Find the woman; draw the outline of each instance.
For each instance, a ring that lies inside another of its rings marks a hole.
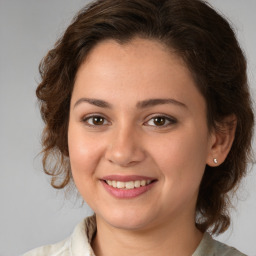
[[[71,237],[57,244],[35,249],[25,255],[168,255],[244,255],[235,249],[213,240],[210,234],[220,234],[228,228],[230,223],[228,193],[236,188],[245,173],[250,154],[253,122],[253,116],[246,74],[246,62],[241,49],[229,24],[207,4],[201,1],[177,0],[102,0],[93,3],[81,10],[63,36],[43,60],[40,67],[42,80],[37,89],[37,95],[41,103],[41,113],[46,125],[43,134],[44,171],[52,176],[52,186],[61,189],[73,182],[84,199],[96,214],[86,219],[77,226]]]

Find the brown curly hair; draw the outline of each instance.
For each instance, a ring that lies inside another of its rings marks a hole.
[[[70,101],[77,71],[88,54],[97,43],[106,39],[113,39],[121,43],[128,42],[135,37],[157,40],[176,52],[184,60],[191,72],[200,91],[206,100],[207,108],[207,118],[209,129],[217,129],[224,117],[234,114],[237,119],[237,125],[235,137],[232,147],[224,163],[214,168],[206,166],[199,193],[196,208],[197,217],[196,224],[201,231],[209,230],[214,234],[222,233],[230,226],[230,219],[228,211],[230,205],[228,192],[234,189],[245,174],[251,151],[254,117],[247,81],[246,68],[246,60],[229,23],[208,4],[200,0],[100,0],[92,3],[80,11],[66,30],[64,34],[41,62],[39,67],[42,80],[36,91],[40,104],[42,117],[45,123],[42,139],[43,151],[43,165],[45,173],[52,176],[51,183],[53,187],[60,189],[65,187],[72,179],[69,161],[69,153],[67,139]]]

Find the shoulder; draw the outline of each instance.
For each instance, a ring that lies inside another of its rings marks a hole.
[[[218,241],[214,239],[207,233],[205,233],[203,238],[197,249],[193,255],[191,256],[202,256],[206,255],[211,256],[216,256],[220,255],[225,256],[247,256],[233,247],[231,247]]]
[[[67,252],[69,251],[70,238],[69,238],[65,240],[57,243],[55,244],[43,246],[32,250],[24,254],[23,256],[60,256],[64,256],[71,255]]]
[[[216,253],[216,255],[231,256],[246,256],[246,255],[242,253],[233,247],[231,247],[227,245],[222,243],[215,240],[213,240],[214,245]]]
[[[94,255],[91,247],[90,243],[96,230],[96,224],[95,217],[93,216],[87,218],[77,225],[74,230],[70,237],[62,241],[55,244],[43,246],[32,250],[24,254],[23,256],[59,256],[82,255]]]

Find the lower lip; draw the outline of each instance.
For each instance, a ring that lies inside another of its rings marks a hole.
[[[102,183],[105,189],[113,196],[120,199],[125,199],[134,198],[139,196],[143,194],[149,190],[154,186],[155,182],[151,183],[148,185],[137,188],[131,189],[121,189],[115,188],[111,186],[110,186],[104,181],[102,181]]]

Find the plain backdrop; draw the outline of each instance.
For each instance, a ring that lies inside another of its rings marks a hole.
[[[72,232],[75,225],[92,212],[86,205],[81,208],[81,202],[74,197],[66,200],[61,191],[57,192],[49,185],[49,178],[43,174],[39,155],[40,149],[40,134],[43,126],[36,101],[35,90],[39,80],[38,65],[41,59],[53,45],[56,40],[61,34],[77,11],[89,1],[78,0],[0,0],[0,153],[0,256],[9,256],[20,255],[26,251],[44,244],[54,243],[67,237]],[[241,250],[249,255],[256,255],[256,173],[255,165],[238,192],[238,201],[234,200],[237,210],[232,210],[233,222],[229,231],[222,235],[218,239]],[[256,94],[256,35],[255,31],[256,23],[256,0],[209,0],[209,2],[232,22],[242,46],[248,58],[248,71],[249,79],[254,98]]]

